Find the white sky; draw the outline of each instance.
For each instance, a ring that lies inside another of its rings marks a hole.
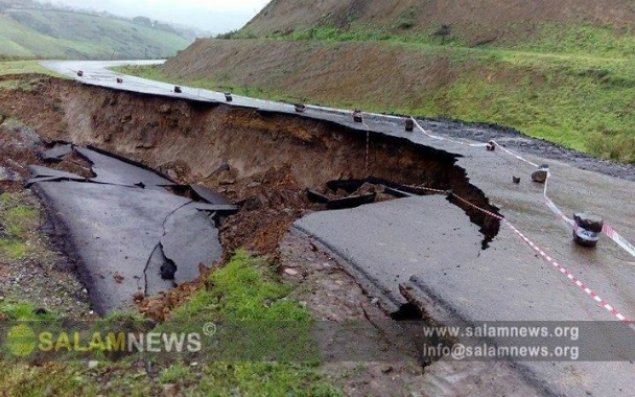
[[[54,4],[62,4],[84,9],[89,9],[97,11],[106,11],[112,14],[129,17],[142,15],[153,19],[196,27],[212,33],[221,33],[240,28],[263,8],[270,0],[124,0],[39,0],[43,2],[50,2]]]

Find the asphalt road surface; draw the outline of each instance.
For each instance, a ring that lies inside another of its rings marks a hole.
[[[64,145],[59,145],[44,154],[58,159],[74,150],[90,162],[94,176],[88,179],[74,174],[37,166],[29,166],[33,178],[28,183],[45,203],[56,230],[77,262],[79,272],[88,289],[96,313],[103,314],[133,305],[136,294],[154,295],[172,288],[176,285],[195,280],[200,274],[199,265],[208,265],[219,259],[222,254],[218,231],[212,216],[214,212],[232,210],[226,203],[198,202],[170,193],[163,187],[173,185],[171,181],[150,170],[88,148],[77,147],[60,150]]]
[[[430,315],[443,320],[484,321],[599,321],[616,322],[615,317],[541,257],[509,228],[504,225],[487,250],[480,249],[482,237],[461,210],[440,198],[422,197],[366,206],[358,209],[316,213],[298,221],[296,227],[320,241],[350,263],[351,271],[370,291],[376,291],[387,307],[395,307],[405,301],[398,293],[399,284],[407,285],[422,301],[431,302]],[[543,199],[543,186],[531,182],[532,167],[499,150],[490,153],[484,147],[431,138],[419,131],[411,133],[404,131],[404,119],[386,116],[364,114],[364,124],[353,122],[350,111],[310,107],[300,116],[342,124],[360,133],[385,134],[458,155],[457,165],[465,170],[471,184],[479,188],[507,219],[543,250],[627,317],[635,318],[635,259],[604,236],[596,250],[583,249],[572,242],[571,230],[548,210]],[[635,183],[594,172],[585,171],[560,161],[536,157],[534,149],[525,157],[538,164],[547,163],[551,166],[550,197],[569,215],[577,211],[588,211],[600,214],[631,242],[635,240]],[[632,361],[600,362],[548,361],[539,362],[512,358],[510,367],[542,395],[632,396],[635,389],[635,366]],[[44,66],[87,84],[108,88],[206,102],[225,102],[224,94],[184,87],[181,94],[175,93],[173,85],[125,76],[121,85],[115,81],[119,75],[106,67],[132,62],[78,62],[44,62]],[[294,107],[287,104],[235,96],[230,106],[255,108],[262,111],[295,114]],[[421,122],[431,133],[447,137],[437,123]],[[512,175],[521,177],[521,184],[512,184]],[[635,346],[635,332],[631,332],[630,344]],[[82,78],[76,76],[78,70],[85,72]]]

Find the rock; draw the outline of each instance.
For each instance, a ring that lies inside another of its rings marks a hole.
[[[241,210],[248,211],[254,211],[259,209],[263,207],[266,200],[264,197],[260,196],[255,196],[248,198],[244,203]]]
[[[99,363],[98,361],[94,360],[90,360],[88,363],[88,368],[90,369],[94,369],[98,367]]]
[[[296,276],[300,273],[296,270],[291,268],[286,268],[284,271],[284,273],[290,276]]]
[[[8,168],[0,166],[0,182],[17,182],[21,180],[20,175]]]
[[[537,183],[541,183],[543,184],[547,181],[549,171],[546,169],[541,168],[533,173],[532,174],[532,180]]]
[[[229,164],[225,163],[221,165],[210,175],[218,174],[217,173],[230,171],[231,168]]]

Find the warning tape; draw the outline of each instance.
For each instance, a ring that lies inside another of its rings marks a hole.
[[[565,267],[549,255],[541,248],[531,240],[509,221],[502,216],[479,206],[460,196],[450,191],[449,194],[465,204],[481,212],[501,221],[507,226],[545,260],[555,268],[572,283],[574,284],[588,296],[594,300],[598,305],[610,313],[617,319],[625,324],[635,331],[635,323],[620,312],[617,308],[601,297],[593,290],[575,276]],[[428,188],[421,186],[419,188],[434,192],[447,194],[448,192],[443,190]]]
[[[635,246],[620,234],[609,224],[605,224],[602,231],[605,235],[632,256],[635,257]],[[575,230],[577,226],[574,220],[566,216],[562,210],[548,197],[548,183],[552,173],[548,170],[548,175],[546,180],[543,194],[546,205],[556,216],[569,226]],[[471,144],[452,139],[431,134],[427,131],[413,118],[412,119],[418,129],[425,135],[431,138],[471,146],[486,146],[486,144]],[[491,142],[497,147],[507,154],[535,168],[539,168],[539,165],[504,147],[493,139]]]
[[[624,323],[634,330],[635,328],[633,321],[624,316],[620,311],[603,299],[584,283],[577,278],[566,268],[560,264],[521,232],[512,224],[508,221],[504,219],[504,223],[509,227],[526,243],[544,259],[552,265],[571,282],[581,289],[584,293],[590,297],[600,306],[612,314],[616,318]]]
[[[615,242],[621,247],[635,257],[635,246],[632,244],[622,236],[609,225],[605,224],[602,231],[603,233]]]
[[[516,227],[509,221],[502,216],[486,209],[485,209],[454,193],[450,193],[453,197],[467,205],[481,212],[501,221],[506,225],[527,244],[545,260],[549,263],[599,305],[610,313],[616,318],[627,325],[635,331],[635,324],[612,305],[602,298],[584,283],[577,278],[565,267],[549,255],[541,248],[526,236]],[[547,170],[548,174],[543,193],[546,205],[552,211],[561,219],[570,226],[575,229],[577,226],[575,222],[566,216],[548,196],[548,181],[551,173]],[[604,225],[603,232],[620,246],[635,256],[635,247],[620,235],[609,225]],[[493,140],[492,143],[517,159],[538,168],[538,165],[503,147]],[[434,139],[440,139],[460,143],[460,142],[437,136],[433,136],[423,129],[416,120],[413,119],[417,127],[426,135]],[[441,190],[421,187],[427,190],[439,193],[447,193]]]
[[[538,164],[532,162],[513,152],[504,147],[497,142],[493,140],[491,142],[503,151],[519,160],[528,164],[536,168],[540,167],[539,166]]]
[[[422,133],[432,139],[451,142],[468,146],[473,147],[484,147],[488,145],[484,143],[471,143],[440,136],[435,135],[431,134],[421,127],[417,121],[413,118],[412,119],[415,124]]]

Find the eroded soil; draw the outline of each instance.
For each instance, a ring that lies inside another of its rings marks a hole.
[[[32,145],[2,146],[2,165],[21,176],[3,187],[18,192],[27,176],[24,165],[42,163],[37,154],[44,146],[37,136],[46,141],[62,140],[82,145],[90,144],[137,161],[161,171],[179,183],[204,185],[221,193],[242,208],[238,214],[224,220],[221,225],[221,239],[227,257],[240,246],[275,260],[283,277],[297,286],[294,298],[306,303],[317,319],[338,323],[351,320],[363,322],[375,334],[364,342],[363,349],[394,353],[395,363],[367,363],[360,366],[336,360],[325,369],[350,395],[386,395],[399,385],[408,384],[416,388],[422,380],[423,369],[414,352],[395,347],[390,319],[378,306],[378,297],[368,296],[335,260],[304,237],[287,233],[291,224],[306,213],[325,209],[324,205],[310,201],[305,191],[310,188],[336,198],[357,193],[379,192],[377,200],[390,199],[379,185],[364,185],[356,192],[328,189],[328,182],[336,180],[363,180],[370,177],[405,186],[426,186],[444,190],[451,189],[479,205],[492,208],[483,194],[466,180],[464,171],[455,165],[455,158],[451,154],[415,146],[408,142],[371,134],[367,151],[366,134],[353,133],[345,128],[289,116],[264,114],[252,110],[189,103],[86,87],[76,83],[37,76],[21,77],[33,82],[28,90],[0,90],[0,113],[5,124],[12,118],[32,128]],[[206,273],[198,281],[183,284],[157,297],[139,297],[137,303],[141,312],[157,321],[167,318],[172,309],[184,303],[193,292],[205,286]],[[498,232],[498,224],[487,223],[483,217],[466,209],[469,220],[480,225],[487,240]],[[80,159],[70,159],[55,165],[59,169],[85,174],[91,169]],[[18,131],[9,129],[2,136],[14,138]]]

